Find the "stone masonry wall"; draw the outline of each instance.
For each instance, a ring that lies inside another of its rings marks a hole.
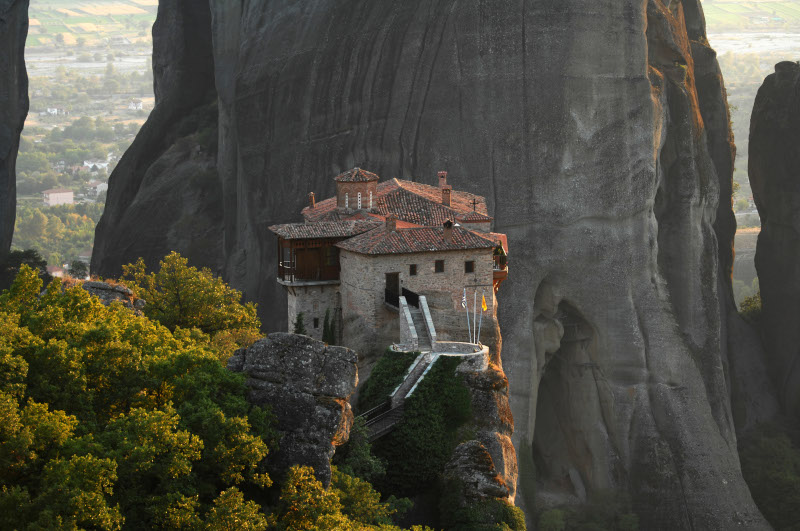
[[[322,339],[325,311],[330,308],[330,318],[333,320],[340,286],[336,285],[323,285],[321,286],[292,287],[288,294],[288,331],[293,332],[297,316],[302,311],[304,315],[304,324],[308,336],[318,340]],[[315,319],[318,319],[315,327]]]
[[[369,203],[370,191],[373,193],[373,208],[377,207],[377,181],[370,182],[344,183],[337,183],[337,205],[343,208],[345,204],[345,193],[349,194],[348,210],[358,210],[357,199],[358,192],[362,192],[362,209],[370,209]]]
[[[382,352],[387,346],[398,341],[400,335],[398,313],[390,309],[384,303],[385,273],[399,273],[401,287],[427,297],[438,333],[441,323],[444,333],[439,335],[442,340],[467,340],[465,313],[460,304],[465,285],[482,285],[478,292],[478,304],[480,304],[481,289],[485,289],[488,309],[484,314],[486,330],[490,329],[494,320],[496,305],[492,287],[493,273],[492,249],[467,251],[454,251],[378,256],[362,255],[342,250],[340,257],[341,263],[341,285],[344,327],[344,344],[367,357]],[[446,260],[444,273],[434,273],[435,260]],[[475,261],[474,273],[464,274],[464,262]],[[467,288],[467,298],[472,309],[474,288]],[[417,264],[417,275],[411,276],[408,269],[411,264]],[[462,325],[450,325],[457,322]]]

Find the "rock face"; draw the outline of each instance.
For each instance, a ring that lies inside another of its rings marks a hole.
[[[220,261],[227,280],[260,305],[268,329],[286,327],[282,293],[274,281],[276,256],[268,225],[296,219],[309,191],[323,197],[333,194],[333,174],[357,165],[382,175],[435,183],[437,170],[448,170],[455,187],[486,196],[498,230],[509,235],[511,274],[499,294],[503,368],[508,377],[516,429],[513,440],[520,457],[518,504],[532,517],[535,505],[581,502],[608,490],[629,493],[643,529],[766,528],[740,475],[734,424],[745,425],[769,410],[769,397],[741,400],[732,412],[731,389],[748,389],[747,368],[757,357],[744,347],[752,334],[737,318],[730,293],[734,220],[730,207],[732,150],[724,90],[713,50],[708,47],[699,0],[599,1],[317,0],[245,3],[210,0],[213,63],[219,110],[218,193],[209,198],[208,211],[222,221],[221,246],[209,245],[205,260]],[[110,276],[134,256],[118,242],[163,241],[162,233],[181,230],[156,216],[147,179],[153,157],[135,145],[112,177],[109,197],[113,204],[98,228],[93,269]],[[151,117],[142,140],[161,138],[169,122]],[[159,20],[187,6],[163,1]],[[164,23],[155,32],[173,29]]]
[[[196,266],[208,267],[218,273],[223,262],[221,246],[223,217],[218,203],[221,191],[216,169],[217,107],[214,85],[210,10],[205,3],[189,0],[162,0],[159,7],[157,20],[153,28],[154,49],[153,60],[156,107],[109,179],[106,209],[97,227],[91,271],[104,271],[103,276],[117,278],[121,272],[121,265],[134,262],[141,256],[151,268],[171,250],[178,250]]]
[[[10,248],[13,234],[16,211],[16,182],[15,167],[20,135],[28,110],[28,81],[24,58],[24,49],[28,28],[28,0],[0,0],[0,260],[4,259]]]
[[[472,396],[474,439],[465,442],[456,447],[450,460],[445,467],[445,478],[458,480],[455,484],[461,486],[460,501],[467,507],[488,499],[495,498],[513,504],[515,498],[518,475],[517,458],[511,438],[514,428],[509,402],[508,381],[500,366],[494,363],[486,364],[474,359],[460,364],[457,371],[463,378]]]
[[[761,323],[772,376],[777,385],[781,404],[787,412],[797,415],[800,411],[800,330],[797,325],[800,313],[800,63],[782,62],[775,65],[775,73],[767,77],[757,94],[751,118],[749,153],[749,178],[761,220],[762,228],[758,240],[755,261],[760,283],[762,302],[762,314]]]
[[[253,404],[270,406],[277,419],[282,437],[279,443],[279,451],[269,459],[272,473],[280,476],[291,466],[297,464],[312,466],[318,478],[327,485],[331,478],[330,461],[336,447],[347,441],[353,420],[353,415],[348,400],[358,384],[357,355],[354,351],[341,347],[327,346],[321,342],[305,336],[281,333],[275,333],[246,349],[241,349],[230,359],[228,369],[246,374],[250,390],[249,399]]]

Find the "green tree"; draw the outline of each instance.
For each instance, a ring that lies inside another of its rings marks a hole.
[[[70,266],[68,271],[70,276],[81,279],[87,277],[89,270],[88,265],[84,262],[79,260],[75,260],[70,263]]]
[[[202,332],[168,328],[117,305],[105,306],[80,287],[65,289],[57,278],[42,295],[42,281],[33,269],[23,265],[11,287],[0,295],[0,455],[0,528],[93,528],[102,529],[166,527],[223,528],[221,518],[245,518],[256,529],[263,529],[264,516],[252,499],[271,483],[262,466],[277,438],[269,412],[248,403],[244,376],[225,370]]]
[[[232,343],[238,347],[251,345],[259,336],[260,322],[256,313],[256,306],[252,303],[242,304],[242,296],[239,291],[231,288],[205,268],[200,270],[188,265],[188,260],[174,251],[163,259],[157,272],[148,273],[143,259],[123,267],[122,281],[147,303],[144,310],[146,315],[172,330],[196,328],[207,334],[230,355]]]
[[[330,312],[330,308],[327,308],[325,314],[323,325],[323,334],[322,341],[330,345],[334,345],[336,342],[334,324],[331,319]]]
[[[4,261],[0,262],[0,290],[9,288],[23,265],[27,266],[33,269],[36,273],[45,283],[49,283],[52,278],[47,271],[47,263],[37,251],[33,249],[25,250],[13,250],[9,253]]]
[[[308,335],[304,323],[304,314],[305,313],[301,312],[297,314],[296,319],[294,325],[293,333],[303,335]]]

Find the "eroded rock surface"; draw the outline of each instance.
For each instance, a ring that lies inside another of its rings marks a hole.
[[[629,494],[644,529],[766,528],[740,475],[730,394],[747,378],[746,365],[754,356],[737,339],[748,332],[735,314],[729,287],[734,222],[730,208],[732,153],[724,90],[713,50],[708,47],[700,1],[478,0],[459,1],[325,0],[238,3],[210,0],[214,74],[219,106],[219,193],[209,208],[222,221],[222,246],[208,246],[209,259],[222,261],[227,280],[258,303],[267,329],[286,327],[282,289],[274,282],[276,256],[268,225],[296,220],[308,194],[333,195],[333,174],[357,165],[382,175],[435,183],[437,170],[447,169],[453,186],[486,196],[498,230],[509,234],[511,275],[499,293],[503,367],[508,378],[516,428],[513,438],[520,460],[518,504],[532,517],[535,503],[578,503],[608,490]],[[109,194],[120,214],[108,214],[98,228],[98,241],[152,239],[176,227],[147,215],[146,151],[132,151],[112,178]],[[116,275],[128,251],[105,244],[97,247],[92,266],[103,275]],[[737,422],[746,423],[762,414],[758,401],[747,400],[737,411]],[[142,133],[155,139],[164,125],[154,122]],[[535,478],[532,463],[538,460],[546,464]]]
[[[464,380],[472,398],[474,438],[459,445],[445,467],[445,478],[458,480],[451,484],[461,488],[459,499],[466,508],[487,499],[495,498],[513,504],[516,493],[518,471],[516,454],[511,438],[514,428],[509,402],[508,380],[500,367],[494,363],[487,364],[476,361],[466,361],[458,367],[457,372]]]
[[[220,272],[224,261],[222,255],[222,213],[219,203],[221,188],[216,168],[217,110],[212,51],[211,14],[206,2],[190,0],[161,0],[153,31],[154,50],[153,61],[156,105],[143,127],[110,176],[106,207],[96,230],[91,270],[111,278],[120,277],[122,265],[135,262],[141,256],[150,267],[155,267],[164,256],[176,249],[194,265]]]
[[[228,369],[246,374],[250,400],[253,404],[270,406],[277,419],[281,437],[278,451],[269,458],[271,470],[279,476],[295,464],[312,466],[318,478],[327,485],[331,478],[330,461],[336,447],[347,441],[353,420],[353,414],[348,400],[355,390],[358,380],[357,355],[354,351],[341,347],[330,346],[306,336],[281,333],[275,333],[246,349],[241,349],[229,360]]]
[[[797,414],[800,409],[800,329],[797,325],[800,320],[800,64],[793,62],[780,62],[775,67],[775,73],[767,77],[758,92],[752,112],[749,149],[749,178],[761,220],[761,231],[758,239],[755,262],[759,278],[762,301],[761,325],[772,376],[777,385],[781,403],[787,412]]]
[[[24,48],[28,30],[28,18],[27,13],[29,0],[0,0],[0,260],[4,259],[9,251],[13,235],[16,210],[16,180],[15,167],[20,135],[28,110],[28,81],[24,58]]]

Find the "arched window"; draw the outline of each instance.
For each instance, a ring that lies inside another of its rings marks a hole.
[[[360,210],[362,207],[362,196],[361,192],[358,192],[357,197],[357,208]]]
[[[349,194],[347,193],[345,193],[345,207],[346,209],[349,208]]]
[[[372,209],[373,207],[373,193],[371,190],[369,193],[369,209]]]

